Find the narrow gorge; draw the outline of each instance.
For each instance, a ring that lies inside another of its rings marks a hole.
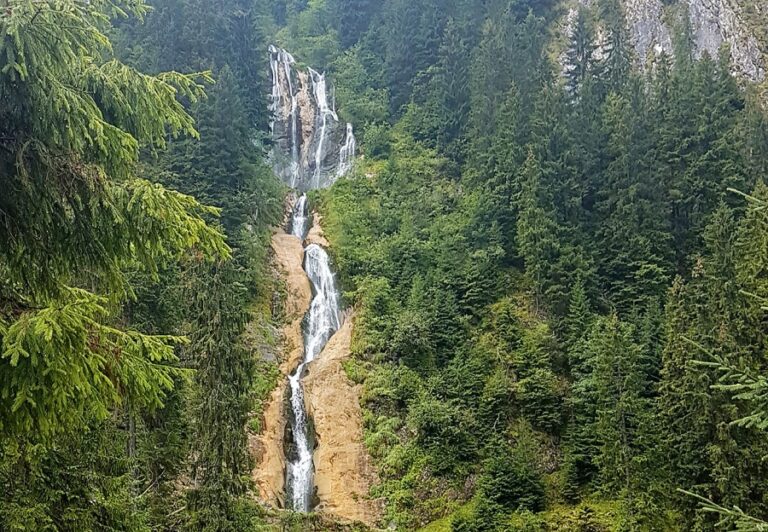
[[[273,46],[269,49],[272,80],[271,128],[274,144],[272,163],[275,171],[293,191],[287,201],[285,227],[274,232],[272,247],[277,267],[282,273],[286,288],[283,362],[281,368],[284,377],[272,394],[264,415],[264,427],[257,446],[257,464],[254,475],[263,503],[299,512],[320,511],[337,518],[374,524],[378,518],[375,508],[366,498],[374,476],[363,442],[359,387],[348,380],[341,363],[348,356],[353,323],[352,313],[344,311],[318,213],[311,211],[307,191],[328,187],[352,168],[356,147],[353,126],[339,121],[325,75],[310,68],[299,70],[291,53]]]

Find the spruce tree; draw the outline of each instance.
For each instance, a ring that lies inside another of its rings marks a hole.
[[[604,489],[618,489],[627,497],[632,497],[637,484],[639,465],[643,450],[643,430],[647,429],[646,418],[650,407],[642,396],[645,383],[640,366],[641,354],[639,346],[633,341],[631,328],[614,315],[596,320],[590,335],[588,349],[594,365],[594,379],[597,414],[595,428],[599,451],[595,461],[600,468],[601,484]]]
[[[594,29],[589,10],[583,6],[578,7],[566,55],[566,87],[569,93],[576,99],[580,96],[582,87],[588,76],[594,74],[595,64],[595,53],[596,47]]]
[[[128,266],[142,268],[153,276],[164,261],[182,257],[196,247],[203,257],[226,257],[229,252],[220,233],[202,219],[218,213],[191,198],[155,184],[138,174],[136,164],[140,148],[163,148],[169,135],[196,134],[177,96],[196,100],[203,92],[195,77],[175,73],[147,76],[114,59],[106,34],[111,16],[122,12],[141,17],[148,9],[144,3],[9,0],[0,19],[0,59],[4,66],[0,74],[0,93],[5,104],[0,109],[0,172],[5,176],[0,206],[0,379],[0,431],[4,435],[34,432],[46,439],[61,430],[77,427],[94,417],[103,419],[126,396],[134,406],[159,406],[172,383],[174,346],[185,341],[171,336],[148,336],[121,327],[115,320],[113,305],[131,293],[124,271]]]
[[[194,327],[191,349],[197,371],[195,379],[195,449],[192,473],[197,487],[188,493],[191,527],[196,530],[239,530],[236,499],[245,494],[250,468],[250,460],[244,428],[252,405],[251,389],[255,367],[253,354],[244,346],[242,336],[248,317],[245,301],[246,291],[235,263],[230,261],[210,268],[200,268],[192,288]]]
[[[521,190],[518,205],[519,215],[517,223],[517,241],[520,254],[525,262],[526,274],[532,282],[535,301],[540,306],[545,303],[545,294],[550,285],[549,275],[552,264],[556,262],[558,253],[557,226],[553,216],[552,210],[546,199],[546,193],[541,186],[541,169],[533,151],[529,150],[528,156],[520,174],[521,184]]]

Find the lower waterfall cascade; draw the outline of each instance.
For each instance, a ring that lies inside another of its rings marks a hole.
[[[310,308],[304,320],[304,353],[302,362],[289,377],[290,401],[290,445],[291,453],[287,453],[286,474],[286,506],[295,511],[306,512],[312,509],[313,482],[314,470],[313,453],[315,440],[312,425],[306,407],[302,379],[306,372],[309,364],[318,357],[329,340],[342,324],[342,316],[340,308],[340,295],[336,286],[328,255],[322,247],[316,244],[308,244],[304,250],[304,269],[311,283],[313,295]],[[292,211],[290,227],[291,234],[303,241],[305,235],[308,216],[307,196],[303,194],[297,201]]]

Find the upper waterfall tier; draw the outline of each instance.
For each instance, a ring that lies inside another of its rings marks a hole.
[[[270,67],[272,80],[271,109],[272,114],[271,131],[274,143],[272,157],[274,170],[292,188],[303,190],[328,187],[339,177],[349,171],[354,158],[356,145],[352,125],[341,123],[335,110],[335,101],[325,75],[310,68],[299,69],[293,56],[285,50],[270,46]]]

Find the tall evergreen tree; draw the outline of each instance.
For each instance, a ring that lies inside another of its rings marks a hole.
[[[196,364],[195,434],[196,450],[193,465],[193,476],[198,487],[188,494],[192,529],[197,530],[240,530],[242,525],[238,523],[237,498],[245,494],[250,468],[250,458],[244,429],[251,406],[251,389],[254,371],[254,357],[244,346],[242,336],[248,317],[245,298],[247,293],[233,262],[216,265],[211,271],[201,269],[192,293],[194,299],[192,310],[195,320],[195,331],[191,336],[193,353]]]
[[[538,305],[544,305],[546,292],[550,285],[550,269],[557,259],[559,249],[557,239],[557,227],[552,210],[541,184],[541,169],[533,152],[529,149],[529,153],[521,172],[521,190],[519,202],[519,214],[517,224],[517,237],[518,247],[525,264],[526,273],[530,279],[533,286],[535,299]]]
[[[569,47],[566,53],[566,88],[572,96],[578,98],[581,92],[582,87],[588,77],[596,74],[595,70],[596,66],[595,51],[596,51],[595,34],[589,10],[585,6],[580,6],[577,11],[570,39]]]
[[[168,135],[195,134],[191,119],[176,98],[178,93],[196,100],[202,93],[193,76],[166,74],[156,77],[144,75],[114,59],[104,32],[114,8],[106,2],[85,3],[70,1],[54,3],[14,0],[0,19],[3,70],[0,74],[0,93],[8,104],[0,107],[0,166],[5,184],[0,204],[0,295],[0,337],[2,353],[0,360],[0,429],[4,435],[36,432],[42,439],[95,418],[107,418],[110,408],[127,395],[133,405],[158,406],[171,383],[174,346],[183,340],[167,336],[148,336],[116,326],[109,303],[121,300],[131,292],[123,268],[133,264],[155,275],[163,260],[184,255],[190,248],[199,248],[208,257],[229,255],[220,233],[205,224],[202,217],[216,213],[191,198],[156,185],[135,174],[139,147],[164,147]],[[147,12],[142,1],[121,6],[137,17]],[[48,45],[55,37],[57,46]]]
[[[631,328],[613,316],[596,320],[590,335],[588,349],[594,365],[594,379],[597,414],[594,433],[599,446],[599,452],[595,460],[600,469],[601,483],[604,489],[616,489],[621,491],[625,497],[633,498],[637,490],[646,439],[644,433],[648,428],[646,419],[649,413],[649,405],[642,395],[646,384],[641,368],[641,348],[633,341]]]

